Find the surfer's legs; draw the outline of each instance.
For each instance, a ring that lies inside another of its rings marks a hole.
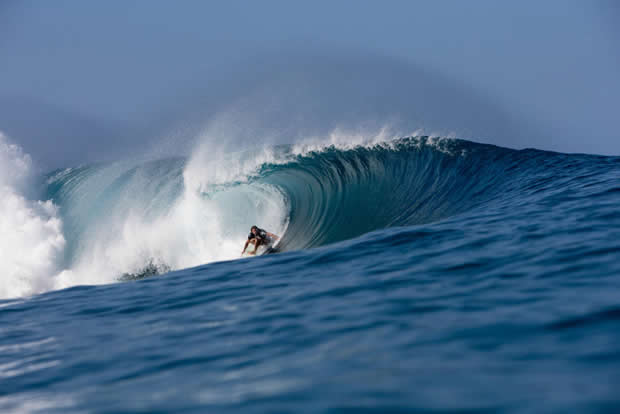
[[[256,254],[257,251],[260,246],[266,246],[267,248],[272,245],[272,241],[271,239],[267,239],[265,240],[257,238],[252,239],[247,242],[254,245],[254,247],[253,251],[247,253],[254,255],[252,254]]]
[[[255,238],[254,241],[255,248],[254,249],[253,253],[255,254],[258,248],[262,243],[263,242],[259,239]]]

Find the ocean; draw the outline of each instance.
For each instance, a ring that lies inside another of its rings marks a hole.
[[[22,413],[358,413],[620,413],[620,157],[554,153],[534,149],[516,150],[461,140],[418,136],[377,142],[274,146],[234,153],[204,151],[200,157],[154,158],[77,166],[35,175],[29,156],[4,139],[0,141],[2,168],[0,326],[0,411]],[[252,224],[282,236],[275,254],[239,258]]]

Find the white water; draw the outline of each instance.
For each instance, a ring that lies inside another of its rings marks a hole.
[[[58,265],[65,246],[65,241],[62,231],[62,222],[58,215],[57,207],[50,201],[31,200],[27,195],[30,189],[33,170],[31,158],[16,145],[10,143],[7,137],[0,132],[0,298],[18,297],[48,290],[54,288],[59,270]]]
[[[275,231],[283,230],[285,210],[281,196],[271,189],[257,186],[242,185],[228,191],[220,191],[208,198],[195,188],[186,186],[181,196],[154,218],[148,214],[148,206],[133,200],[135,194],[114,200],[112,210],[101,221],[85,223],[88,234],[83,237],[83,246],[73,266],[74,270],[64,282],[69,285],[77,283],[97,283],[109,281],[125,272],[138,273],[150,261],[176,269],[189,267],[211,262],[239,258],[245,237],[251,225],[259,221]],[[190,177],[197,182],[203,182],[194,177]]]

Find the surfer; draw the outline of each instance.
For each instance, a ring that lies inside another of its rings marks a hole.
[[[246,242],[243,249],[242,254],[245,252],[249,244],[254,244],[254,251],[248,253],[255,256],[258,247],[262,245],[269,246],[279,239],[279,236],[261,229],[254,225],[252,226]]]

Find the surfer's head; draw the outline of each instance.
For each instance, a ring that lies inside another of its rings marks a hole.
[[[251,232],[255,234],[258,230],[258,227],[255,225],[251,227]]]

